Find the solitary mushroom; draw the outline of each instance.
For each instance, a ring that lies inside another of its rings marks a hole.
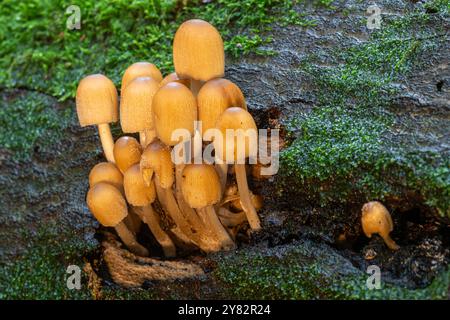
[[[127,205],[125,200],[121,192],[111,184],[104,182],[96,183],[88,192],[87,197],[87,204],[90,210],[95,217],[103,226],[110,227],[114,227],[122,241],[130,250],[132,252],[140,256],[148,256],[148,250],[139,244],[131,231],[126,226],[123,221],[128,214]]]
[[[154,64],[147,62],[137,62],[128,67],[123,75],[122,80],[121,93],[127,87],[130,82],[136,78],[141,77],[149,77],[153,79],[159,83],[162,79],[162,75],[158,68]]]
[[[199,221],[195,221],[189,220],[189,217],[185,217],[179,207],[172,192],[172,188],[174,181],[174,165],[171,158],[170,148],[166,146],[159,140],[156,140],[148,145],[144,151],[141,158],[140,167],[143,177],[145,185],[151,185],[153,175],[158,198],[165,210],[184,234],[194,243],[207,252],[216,251],[216,245],[213,241],[209,240],[204,228],[199,227]]]
[[[225,63],[223,41],[218,31],[212,25],[205,21],[197,19],[193,19],[187,21],[180,25],[175,35],[173,43],[173,55],[175,70],[179,77],[185,79],[191,79],[191,89],[196,97],[203,82],[223,76]]]
[[[112,81],[105,76],[100,74],[94,74],[86,77],[81,80],[78,86],[76,94],[76,105],[79,122],[82,127],[90,125],[97,125],[100,138],[106,159],[110,162],[114,163],[113,150],[114,143],[110,129],[109,124],[118,120],[118,96],[117,91]]]
[[[129,167],[135,164],[140,162],[142,152],[142,148],[138,141],[134,138],[129,136],[123,136],[116,140],[114,147],[114,156],[116,160],[116,164],[122,173],[125,173]]]
[[[160,83],[149,77],[137,77],[130,82],[121,93],[120,114],[120,121],[123,133],[135,133],[139,132],[140,136],[140,141],[143,147],[152,141],[155,136],[153,125],[152,112],[152,100],[155,93],[158,89]]]
[[[197,97],[199,120],[201,120],[203,132],[214,128],[218,119],[225,110],[230,107],[239,107],[247,109],[245,99],[239,87],[227,79],[220,78],[211,80],[205,83],[200,90]],[[224,190],[226,182],[228,169],[227,163],[218,161],[216,159],[216,168],[219,174],[222,190]]]
[[[149,186],[146,186],[142,177],[139,164],[135,164],[126,171],[124,175],[124,188],[127,201],[135,208],[134,212],[139,215],[144,223],[146,223],[153,234],[162,247],[166,257],[176,257],[176,249],[174,244],[170,238],[160,226],[158,217],[156,213],[153,209],[152,204],[155,200],[156,196],[155,186],[152,182]]]
[[[216,127],[222,134],[222,139],[214,138],[214,146],[219,158],[229,163],[235,163],[235,173],[242,207],[245,212],[250,225],[251,229],[256,231],[261,229],[260,220],[252,203],[248,186],[245,165],[245,159],[250,156],[251,147],[255,147],[257,143],[257,128],[253,118],[246,110],[238,107],[233,107],[225,110],[216,123]],[[243,141],[243,150],[239,149],[239,145],[238,140]],[[233,135],[231,139],[227,134],[227,130],[232,130]],[[254,140],[250,139],[253,135]]]
[[[184,167],[182,175],[182,191],[185,201],[193,208],[198,209],[204,220],[208,228],[210,228],[217,235],[223,250],[230,250],[235,247],[234,243],[225,229],[222,225],[214,209],[214,205],[220,201],[222,192],[218,175],[213,166],[206,164],[191,164]]]
[[[363,205],[362,210],[362,215],[361,219],[363,231],[368,238],[371,238],[372,234],[379,234],[383,239],[387,246],[392,250],[397,250],[400,248],[395,242],[388,234],[393,231],[393,222],[389,212],[384,205],[377,201],[372,201]]]

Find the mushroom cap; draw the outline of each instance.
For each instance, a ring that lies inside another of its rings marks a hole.
[[[117,167],[113,163],[107,162],[102,162],[95,165],[91,170],[89,176],[89,185],[91,189],[96,183],[105,182],[110,184],[114,186],[121,191],[123,184],[123,176]]]
[[[111,184],[104,182],[100,182],[91,187],[87,194],[87,204],[90,211],[103,226],[109,227],[113,227],[120,223],[128,214],[127,205],[125,200],[123,197],[121,192]]]
[[[221,114],[229,107],[240,107],[244,109],[247,109],[244,96],[238,86],[226,79],[220,78],[218,79],[214,79],[207,82],[201,87],[197,97],[199,121],[202,121],[202,127],[203,131],[214,128],[217,121]]]
[[[135,164],[128,169],[124,174],[124,186],[126,198],[129,203],[134,206],[146,206],[154,202],[156,197],[156,192],[154,184],[152,183],[148,186],[145,185],[140,169],[140,164]]]
[[[123,173],[131,166],[135,164],[140,162],[142,152],[142,148],[140,144],[134,137],[127,136],[123,136],[115,141],[113,152],[116,164],[120,171]]]
[[[153,115],[153,122],[158,138],[167,145],[172,146],[177,144],[180,140],[172,140],[172,131],[179,129],[184,129],[188,130],[192,137],[194,133],[194,123],[197,119],[197,109],[196,100],[191,91],[185,86],[176,82],[171,82],[159,89],[154,96],[152,105]]]
[[[216,123],[216,127],[222,134],[223,139],[214,139],[214,146],[218,157],[228,162],[237,161],[241,162],[250,156],[251,145],[253,147],[257,146],[257,136],[258,132],[255,121],[249,112],[242,108],[236,107],[226,108],[219,118]],[[227,139],[227,129],[234,130],[234,139]],[[243,150],[238,150],[238,141],[242,141],[244,146]],[[234,157],[231,159],[227,156],[228,153]]]
[[[224,48],[223,41],[218,31],[212,25],[205,21],[197,19],[193,19],[182,23],[176,32],[173,43],[173,55],[175,70],[180,78],[188,78],[196,80],[207,81],[211,79],[223,76],[225,63],[224,54]]]
[[[79,83],[76,94],[76,107],[79,121],[81,126],[96,125],[117,122],[118,118],[118,94],[113,82],[108,78],[101,74],[94,74],[83,78]]]
[[[183,196],[189,206],[196,209],[200,209],[210,205],[214,205],[215,203],[219,202],[222,194],[220,180],[214,166],[207,164],[190,164],[185,166],[182,173],[182,180],[181,187]]]
[[[174,181],[174,163],[172,162],[170,148],[165,145],[159,140],[155,140],[147,146],[143,153],[141,159],[140,164],[141,174],[145,170],[151,169],[155,173],[162,188],[169,188],[173,185]]]
[[[138,77],[149,77],[153,79],[159,83],[163,78],[161,73],[157,67],[153,64],[148,62],[136,62],[127,68],[122,78],[121,93],[126,88],[131,81]]]
[[[362,213],[361,220],[363,230],[366,236],[370,238],[372,234],[377,233],[381,235],[388,235],[393,229],[393,224],[391,216],[388,210],[384,205],[377,201],[372,201],[363,205],[362,209]]]
[[[122,92],[120,104],[120,121],[123,133],[133,133],[142,131],[153,128],[152,111],[152,99],[159,87],[159,83],[150,77],[138,77],[133,79]]]
[[[176,73],[177,72],[172,72],[174,73],[171,73],[165,77],[163,79],[159,84],[159,87],[162,87],[171,82],[177,82],[182,84],[188,87],[189,89],[190,85],[190,80],[188,79],[180,79]]]

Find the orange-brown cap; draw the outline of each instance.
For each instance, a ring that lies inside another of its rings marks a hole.
[[[129,203],[134,206],[146,206],[154,202],[156,197],[156,193],[154,184],[152,182],[149,186],[145,185],[143,178],[141,173],[139,164],[135,164],[128,169],[124,174],[124,186],[126,198]]]
[[[205,83],[200,90],[197,97],[199,120],[202,121],[202,128],[204,132],[210,128],[214,128],[217,121],[221,114],[229,107],[239,107],[247,109],[245,99],[239,87],[227,79],[220,78],[211,80]]]
[[[251,154],[251,151],[257,152],[258,137],[257,139],[258,131],[254,119],[248,111],[238,107],[232,107],[225,110],[219,118],[216,124],[216,128],[222,133],[223,139],[214,139],[214,145],[218,158],[228,162],[241,161],[250,156],[256,156],[256,154]],[[232,135],[233,139],[227,139],[227,129],[231,129],[234,135]],[[238,150],[239,145],[238,140],[245,146],[242,150]]]
[[[121,93],[125,89],[132,80],[138,77],[150,77],[159,83],[162,79],[162,75],[158,68],[154,64],[147,62],[137,62],[128,67],[125,72],[122,78]]]
[[[165,77],[163,79],[159,84],[159,87],[162,87],[171,82],[177,82],[182,84],[190,88],[190,80],[188,79],[180,79],[176,73],[177,72],[172,72],[174,73],[171,73]]]
[[[121,138],[117,139],[114,145],[114,156],[117,166],[123,174],[129,167],[135,164],[140,162],[142,152],[142,148],[138,141],[134,138],[129,136],[122,136]]]
[[[86,77],[81,80],[78,86],[76,94],[76,105],[78,117],[81,126],[96,125],[117,122],[118,118],[118,94],[113,82],[108,78],[101,74],[94,74]]]
[[[180,78],[188,78],[196,80],[207,81],[211,79],[223,76],[225,63],[223,41],[218,31],[212,25],[205,21],[197,19],[193,19],[187,21],[180,25],[175,35],[173,43],[173,55],[175,70]]]
[[[362,226],[363,230],[366,236],[370,238],[374,233],[387,234],[393,230],[393,224],[391,216],[389,212],[385,206],[381,203],[377,201],[372,201],[363,205],[362,210],[362,218],[361,216]]]
[[[123,184],[123,176],[117,167],[113,163],[109,162],[101,162],[94,166],[91,170],[89,176],[89,185],[91,188],[96,184],[102,182],[110,183],[121,191]]]
[[[127,87],[122,92],[120,107],[120,121],[123,133],[132,133],[144,131],[146,129],[153,129],[152,110],[152,99],[159,86],[158,82],[149,77],[137,77],[129,83]]]
[[[219,202],[222,194],[221,189],[220,180],[214,167],[214,166],[206,164],[190,164],[185,166],[182,173],[182,185],[181,183],[183,197],[192,208],[200,209],[210,205],[214,205],[215,203]]]
[[[196,100],[191,91],[185,86],[176,82],[171,82],[159,89],[154,96],[152,108],[153,112],[153,122],[158,138],[167,145],[172,146],[177,144],[180,140],[172,140],[172,133],[178,129],[186,129],[192,136],[194,132],[194,123],[197,119],[197,111]]]
[[[111,184],[104,182],[96,183],[88,192],[87,197],[87,204],[90,211],[101,224],[108,227],[114,227],[122,221],[128,214],[126,201],[123,197],[121,192]]]
[[[149,186],[151,183],[151,179],[154,172],[162,188],[169,188],[173,185],[174,181],[174,165],[172,161],[171,156],[170,148],[165,145],[159,140],[156,140],[147,146],[142,155],[140,165],[141,172],[143,176],[145,184]]]

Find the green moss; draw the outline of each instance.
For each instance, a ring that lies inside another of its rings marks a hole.
[[[285,176],[295,176],[289,182],[295,181],[306,196],[325,205],[331,202],[343,202],[352,201],[352,197],[371,199],[383,199],[387,195],[401,196],[405,190],[413,190],[423,198],[425,203],[437,209],[442,215],[450,210],[450,181],[448,156],[437,151],[419,151],[415,145],[408,145],[389,134],[399,125],[394,116],[386,110],[396,90],[392,83],[400,80],[412,70],[418,66],[431,50],[436,50],[445,39],[441,31],[426,13],[415,11],[403,17],[384,21],[384,28],[372,34],[368,42],[335,52],[337,59],[332,67],[316,67],[317,58],[312,57],[300,67],[309,74],[317,90],[318,104],[308,115],[294,120],[288,128],[296,139],[281,155],[281,174]]]
[[[26,159],[39,138],[49,133],[48,137],[59,137],[70,113],[51,110],[49,106],[53,104],[45,94],[62,101],[74,97],[79,80],[88,74],[104,73],[119,85],[124,71],[131,63],[144,60],[152,61],[165,73],[172,72],[172,42],[175,31],[182,22],[191,18],[201,18],[214,24],[222,34],[226,51],[229,57],[240,57],[247,54],[274,55],[274,51],[262,47],[273,40],[265,34],[273,23],[310,26],[315,23],[294,9],[295,1],[285,0],[219,0],[204,4],[189,0],[186,5],[176,0],[118,0],[112,5],[107,1],[49,1],[31,0],[23,2],[7,0],[0,2],[0,89],[18,88],[32,93],[0,101],[0,145],[14,152],[17,159]],[[81,12],[81,30],[69,30],[65,26],[70,14],[65,11],[71,5],[79,5]]]
[[[83,258],[92,248],[84,241],[77,240],[76,236],[72,234],[66,234],[65,237],[61,237],[61,230],[47,226],[40,229],[37,235],[28,234],[24,236],[28,244],[23,254],[8,262],[1,262],[0,269],[0,299],[86,299],[90,297],[89,291],[86,285],[86,279],[82,279],[82,288],[79,290],[70,290],[67,288],[66,281],[68,274],[66,272],[68,265],[76,265],[82,268],[84,263]],[[62,238],[69,240],[61,241]]]
[[[442,272],[427,288],[413,290],[392,285],[381,281],[381,289],[375,290],[369,290],[365,284],[368,276],[359,271],[345,274],[339,271],[339,267],[347,270],[348,267],[343,265],[334,265],[325,258],[314,257],[301,246],[291,247],[281,254],[270,255],[258,254],[242,251],[235,255],[229,256],[222,260],[214,274],[228,290],[229,296],[239,297],[241,299],[447,299],[450,282],[450,269]]]
[[[63,136],[63,131],[68,125],[73,114],[73,110],[69,109],[59,110],[55,108],[55,100],[43,94],[35,92],[23,92],[16,94],[4,92],[6,94],[0,94],[0,145],[12,151],[15,159],[28,159],[34,147],[39,146],[49,146]]]

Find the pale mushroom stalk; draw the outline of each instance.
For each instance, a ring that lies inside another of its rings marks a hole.
[[[254,207],[251,201],[250,194],[248,187],[246,172],[245,168],[245,164],[235,164],[235,171],[241,202],[243,209],[246,214],[249,223],[251,228],[256,231],[261,229],[260,220]]]
[[[224,249],[229,249],[234,248],[234,243],[225,229],[221,223],[217,215],[213,206],[210,205],[203,208],[199,209],[199,213],[203,216],[205,221],[210,229],[214,231],[219,240],[222,244]]]
[[[149,228],[156,239],[161,246],[166,257],[176,257],[176,248],[173,242],[167,234],[161,227],[159,223],[159,220],[156,213],[151,205],[148,205],[143,207],[133,207],[136,213]]]
[[[131,231],[127,228],[124,222],[120,222],[119,224],[114,227],[118,235],[126,246],[130,249],[130,251],[137,255],[142,256],[148,256],[149,254],[148,250],[138,243],[135,237]]]
[[[142,148],[146,149],[144,148],[153,141],[156,137],[156,133],[154,129],[145,129],[144,131],[140,131],[139,134],[139,140],[142,147]]]
[[[397,250],[401,247],[400,246],[396,244],[394,240],[388,235],[380,235],[383,239],[386,245],[392,250]]]
[[[99,124],[98,127],[99,136],[101,141],[102,146],[106,159],[110,162],[115,163],[115,161],[113,153],[114,145],[114,141],[111,132],[110,127],[108,123],[103,123],[105,124]]]
[[[215,167],[215,168],[219,176],[221,186],[221,190],[225,190],[227,180],[228,170],[228,165],[226,162],[218,163],[216,160]]]

